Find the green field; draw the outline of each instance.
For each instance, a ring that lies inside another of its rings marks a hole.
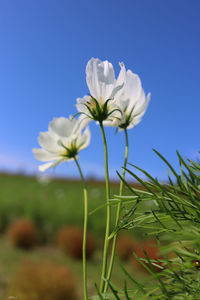
[[[78,225],[82,226],[83,218],[83,203],[82,186],[80,181],[55,179],[48,182],[40,182],[37,178],[2,174],[0,176],[0,229],[1,233],[0,262],[0,299],[5,299],[5,292],[13,275],[22,261],[28,258],[42,261],[47,259],[67,265],[73,272],[77,279],[79,292],[81,293],[82,277],[82,262],[78,260],[73,260],[68,257],[55,246],[55,235],[59,228],[66,225]],[[101,267],[102,249],[105,225],[105,208],[102,208],[89,217],[88,226],[89,230],[94,236],[97,242],[98,248],[92,259],[88,261],[88,283],[90,295],[95,293],[94,282],[99,283],[99,279]],[[27,251],[14,248],[9,242],[6,237],[6,233],[7,229],[11,223],[21,217],[32,220],[36,225],[38,233],[38,242],[36,247],[32,250]],[[88,185],[89,211],[91,211],[105,202],[105,191],[104,182],[89,181]],[[125,278],[122,272],[117,269],[113,271],[113,282],[122,287]],[[132,264],[127,263],[126,266],[130,272],[138,277],[145,276],[139,272],[136,274]],[[111,184],[111,195],[118,194],[119,185],[116,183]],[[113,209],[112,224],[114,223],[114,211]],[[116,263],[116,268],[119,268]]]
[[[40,230],[41,237],[51,239],[54,232],[59,228],[64,225],[74,224],[82,226],[83,216],[83,203],[82,186],[81,182],[73,180],[63,180],[59,179],[53,180],[48,183],[40,181],[33,177],[13,176],[2,174],[0,177],[0,217],[1,231],[3,231],[7,225],[17,218],[23,216],[34,221]],[[105,203],[105,190],[103,182],[98,182],[88,181],[88,192],[89,212]],[[89,217],[88,224],[89,230],[98,236],[103,236],[104,232],[105,209],[103,208]],[[118,194],[118,184],[113,184],[111,188],[111,194]]]

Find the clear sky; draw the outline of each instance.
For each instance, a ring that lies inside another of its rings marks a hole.
[[[53,117],[68,116],[76,113],[76,98],[85,95],[88,91],[85,79],[85,67],[91,56],[112,62],[117,75],[119,71],[118,61],[123,61],[127,67],[139,75],[146,93],[151,92],[151,101],[141,123],[129,132],[130,146],[129,161],[143,168],[162,179],[166,179],[166,168],[153,152],[152,148],[158,149],[172,163],[176,164],[176,148],[184,157],[195,158],[199,149],[199,140],[200,124],[199,120],[200,108],[199,88],[200,84],[200,0],[195,0],[78,0],[0,0],[0,171],[23,171],[35,174],[39,162],[33,158],[32,147],[38,147],[37,138],[40,131],[46,131],[49,123]],[[104,162],[102,141],[99,127],[95,124],[91,124],[92,138],[90,147],[80,153],[80,163],[83,168],[83,172],[89,176],[104,177]],[[112,177],[115,176],[115,169],[119,170],[123,163],[124,147],[124,133],[115,134],[115,129],[107,128],[106,133],[108,139],[110,172]],[[55,172],[59,175],[74,176],[78,175],[75,164],[70,163],[57,167]]]

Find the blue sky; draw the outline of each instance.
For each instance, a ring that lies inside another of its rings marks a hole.
[[[141,123],[129,132],[130,148],[128,161],[145,169],[161,179],[166,179],[166,168],[153,152],[152,148],[156,149],[177,166],[176,149],[185,157],[195,158],[199,149],[199,139],[200,125],[199,118],[200,106],[199,91],[200,49],[200,0],[104,0],[100,1],[92,0],[79,1],[57,0],[0,0],[0,171],[24,171],[28,173],[35,173],[39,164],[32,155],[32,148],[38,146],[37,138],[40,131],[46,131],[49,123],[53,117],[68,116],[76,113],[76,98],[85,95],[88,91],[85,79],[85,67],[91,56],[112,62],[117,75],[119,71],[118,61],[123,61],[127,67],[140,76],[144,90],[152,95],[148,109]],[[90,147],[80,153],[80,162],[86,175],[104,177],[104,162],[102,142],[99,127],[91,123],[92,138]],[[123,163],[124,147],[124,133],[115,134],[115,129],[107,128],[106,133],[108,138],[110,174],[114,178],[116,169],[120,169]],[[59,167],[55,171],[57,175],[78,176],[74,163],[70,163]]]

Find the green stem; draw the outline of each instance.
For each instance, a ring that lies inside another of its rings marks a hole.
[[[87,225],[88,209],[87,190],[85,180],[81,169],[76,157],[74,157],[74,160],[78,168],[83,185],[84,201],[84,220],[83,233],[83,237],[82,254],[83,272],[83,282],[84,296],[84,300],[86,300],[88,299],[87,286],[87,275],[86,256],[86,247],[87,229]]]
[[[107,146],[104,129],[102,122],[99,122],[101,130],[104,146],[105,167],[106,189],[106,198],[107,208],[106,227],[104,244],[103,261],[102,266],[102,270],[100,286],[100,293],[102,293],[104,289],[105,282],[104,279],[106,278],[107,266],[108,253],[109,241],[108,236],[109,238],[110,224],[110,201],[109,203],[110,197],[110,189],[109,180],[108,163],[108,159]]]
[[[110,280],[112,273],[114,262],[115,253],[116,247],[117,237],[117,233],[116,233],[113,239],[112,249],[110,263],[107,276],[107,280],[104,288],[104,292],[106,292],[108,287],[108,281]],[[128,138],[127,129],[124,129],[126,145],[125,150],[124,166],[123,171],[122,178],[120,184],[120,188],[119,195],[122,196],[123,188],[123,181],[125,177],[125,173],[126,171],[125,169],[127,164],[128,152]],[[118,226],[120,216],[121,206],[121,201],[118,203],[116,217],[115,226]]]

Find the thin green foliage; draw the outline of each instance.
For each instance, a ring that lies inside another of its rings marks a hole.
[[[130,229],[134,231],[138,228],[142,229],[146,235],[153,236],[158,240],[162,258],[157,260],[150,258],[144,248],[144,258],[136,257],[139,262],[150,274],[149,284],[136,282],[120,262],[120,265],[125,275],[134,286],[128,289],[126,283],[123,290],[126,299],[172,299],[176,300],[193,299],[199,299],[200,291],[200,187],[200,169],[199,161],[195,162],[183,158],[177,150],[177,154],[180,168],[178,173],[172,165],[158,151],[154,150],[160,159],[166,164],[169,169],[168,176],[169,182],[165,184],[160,182],[144,170],[131,164],[130,166],[141,172],[146,176],[147,180],[142,179],[127,167],[126,171],[144,187],[144,190],[133,188],[129,182],[123,181],[131,194],[127,196],[115,196],[116,201],[121,201],[124,207],[124,213],[122,216],[122,220],[112,234],[125,228]],[[133,208],[140,202],[142,207],[144,202],[149,204],[149,208],[142,212],[138,207],[133,212]],[[130,208],[130,204],[134,205]]]

